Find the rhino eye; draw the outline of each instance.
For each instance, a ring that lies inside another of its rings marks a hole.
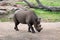
[[[37,24],[40,24],[40,22],[37,22]]]

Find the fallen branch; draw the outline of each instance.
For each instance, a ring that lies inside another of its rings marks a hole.
[[[45,6],[42,4],[40,4],[42,3],[38,0],[35,1],[39,4],[36,6],[32,3],[29,2],[25,0],[22,0],[26,3],[27,3],[30,8],[35,8],[42,9],[50,11],[60,11],[60,7],[56,7],[50,6]]]

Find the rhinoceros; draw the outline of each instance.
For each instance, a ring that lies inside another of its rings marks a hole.
[[[35,32],[34,28],[36,29],[36,31],[40,32],[42,30],[41,23],[40,25],[41,18],[37,18],[39,17],[34,13],[36,12],[29,10],[17,10],[14,15],[13,20],[14,18],[15,27],[13,28],[17,31],[19,31],[18,27],[16,26],[20,23],[29,25],[28,26],[28,32],[30,32],[35,33]],[[32,25],[34,25],[34,27],[33,29]]]

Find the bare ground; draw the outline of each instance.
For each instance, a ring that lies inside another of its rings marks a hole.
[[[18,25],[19,29],[19,31],[15,31],[14,28],[14,23],[12,22],[0,22],[0,40],[60,40],[60,22],[50,23],[41,23],[41,24],[43,28],[44,29],[40,32],[35,31],[37,32],[36,33],[32,33],[28,32],[27,31],[28,26],[24,24],[20,24]]]

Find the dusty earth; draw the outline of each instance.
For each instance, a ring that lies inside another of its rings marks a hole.
[[[14,28],[14,23],[12,22],[0,22],[0,40],[60,40],[60,22],[48,23],[43,23],[42,21],[41,26],[42,24],[43,30],[41,32],[37,32],[36,30],[36,33],[32,33],[28,32],[27,31],[28,26],[24,24],[20,24],[18,25],[19,29],[19,31],[15,31]]]

